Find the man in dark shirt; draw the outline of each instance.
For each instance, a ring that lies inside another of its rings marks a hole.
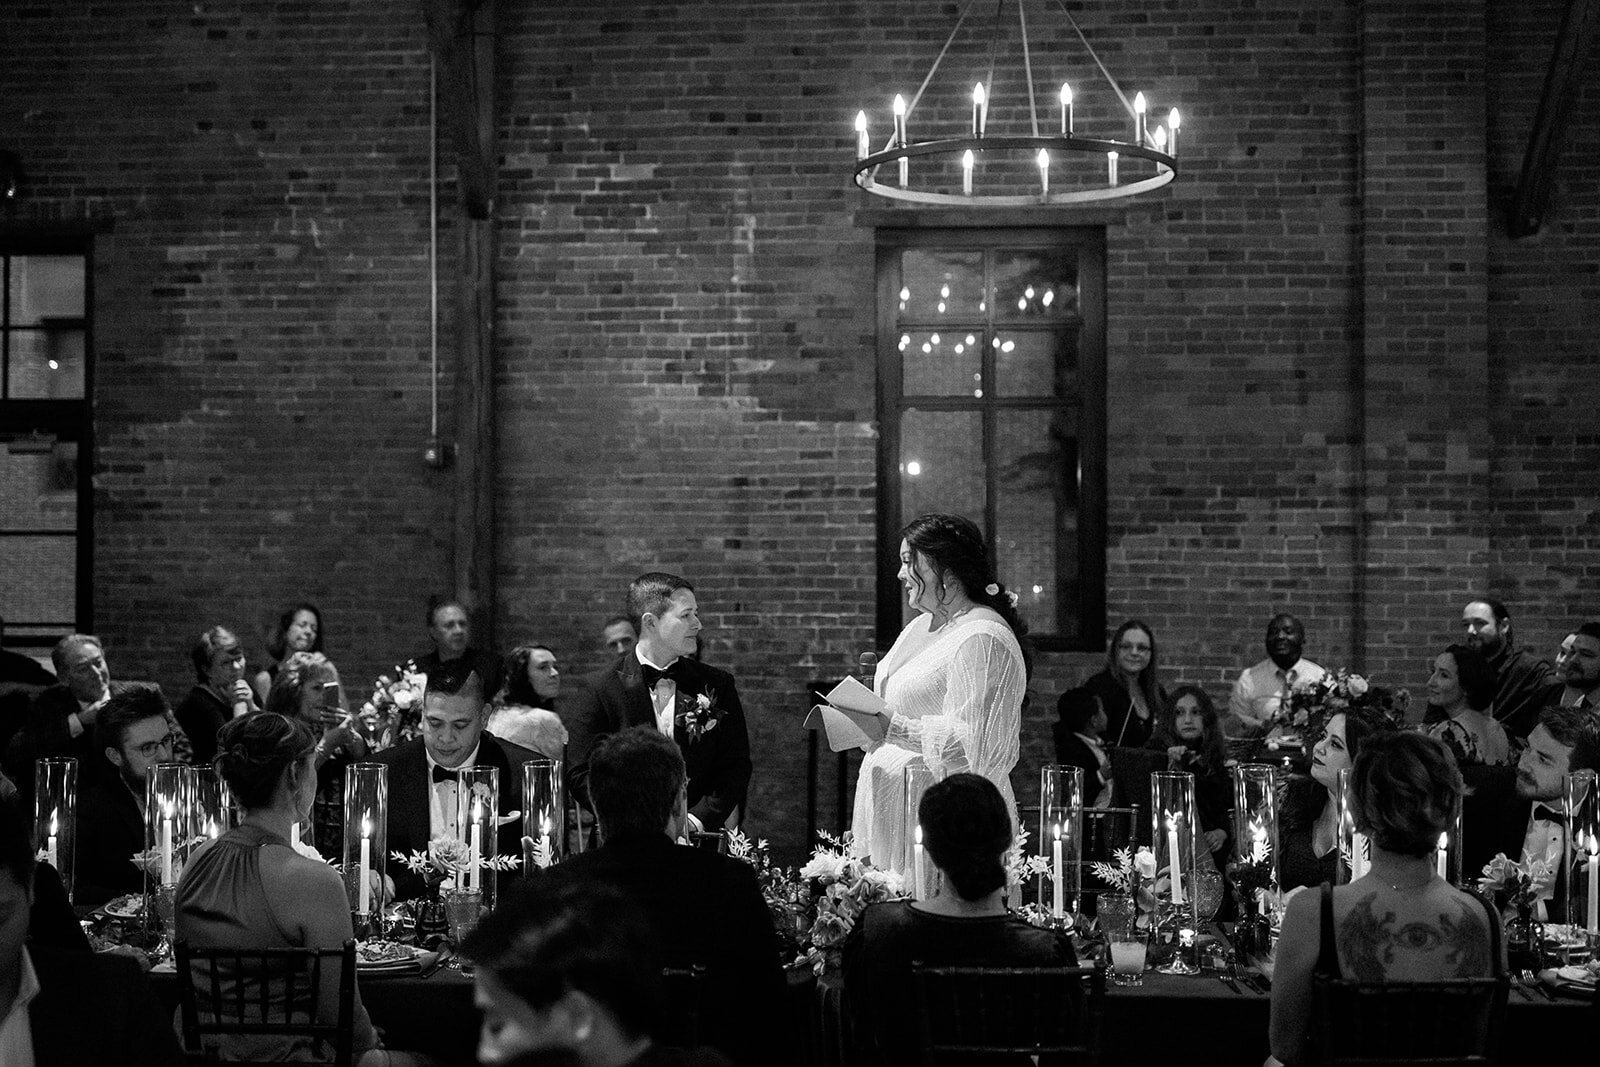
[[[1496,672],[1497,690],[1493,705],[1493,715],[1508,731],[1520,738],[1526,738],[1536,724],[1548,692],[1555,679],[1549,663],[1513,646],[1512,621],[1505,603],[1491,597],[1480,597],[1469,601],[1463,609],[1462,620],[1467,645],[1483,653]]]
[[[428,690],[449,693],[459,693],[469,676],[475,674],[486,700],[492,700],[499,692],[504,680],[502,659],[496,652],[470,647],[471,625],[467,610],[458,599],[435,596],[430,599],[427,610],[427,625],[435,650],[413,660],[417,670],[428,675]]]
[[[550,869],[548,877],[580,883],[611,885],[642,905],[661,940],[670,966],[703,965],[706,969],[701,1012],[701,1042],[721,1050],[742,1065],[783,1063],[796,1042],[786,1029],[782,1008],[785,991],[777,938],[753,872],[747,864],[709,850],[678,845],[688,813],[685,764],[676,743],[649,726],[635,726],[607,736],[593,749],[587,786],[600,826],[602,845]]]
[[[135,683],[109,699],[96,724],[94,737],[103,755],[96,757],[110,766],[81,790],[78,814],[74,902],[80,905],[101,904],[120,894],[142,892],[145,874],[131,859],[145,848],[145,800],[148,775],[154,764],[172,760],[173,739],[168,704],[157,686]]]

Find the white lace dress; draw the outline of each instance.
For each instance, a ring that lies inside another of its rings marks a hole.
[[[990,609],[975,609],[930,633],[931,615],[923,613],[907,625],[877,669],[873,686],[895,714],[884,741],[868,750],[860,769],[855,796],[852,826],[856,841],[865,844],[875,866],[904,871],[909,865],[915,816],[907,813],[905,771],[908,765],[924,763],[936,780],[952,773],[971,772],[987,777],[997,786],[1016,820],[1015,797],[1008,777],[1019,756],[1021,707],[1026,689],[1025,665],[1018,642],[1009,627]]]

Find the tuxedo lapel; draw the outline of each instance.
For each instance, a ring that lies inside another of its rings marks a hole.
[[[618,691],[621,703],[622,726],[654,725],[655,721],[653,702],[649,691],[644,686],[641,667],[636,655],[630,652],[621,658],[616,671]]]

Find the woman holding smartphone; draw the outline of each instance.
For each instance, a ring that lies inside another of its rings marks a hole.
[[[293,652],[279,667],[268,694],[265,711],[305,722],[320,735],[315,748],[318,787],[313,807],[314,844],[324,857],[338,854],[342,846],[344,767],[366,756],[367,744],[353,725],[351,715],[343,710],[339,683],[330,663],[319,653]]]

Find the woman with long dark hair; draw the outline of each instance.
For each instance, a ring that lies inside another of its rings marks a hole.
[[[879,867],[905,871],[912,843],[906,808],[905,768],[919,762],[939,776],[971,771],[993,782],[1014,814],[1015,801],[1009,778],[1020,751],[1020,717],[1031,664],[1020,639],[1027,631],[1006,590],[993,573],[983,536],[974,522],[959,516],[935,514],[916,518],[901,531],[899,576],[909,605],[918,612],[877,667],[873,686],[892,713],[884,740],[869,746],[858,779],[853,817],[853,833]]]
[[[1115,747],[1143,747],[1148,743],[1165,707],[1166,695],[1159,682],[1159,655],[1152,629],[1141,620],[1131,619],[1118,627],[1106,649],[1106,668],[1084,681],[1083,686],[1099,697],[1108,719],[1103,737],[1106,744]]]
[[[1198,685],[1186,684],[1176,688],[1161,714],[1158,728],[1150,743],[1151,748],[1168,753],[1168,770],[1193,774],[1195,779],[1196,797],[1202,838],[1220,870],[1225,866],[1230,833],[1228,812],[1232,802],[1232,784],[1226,764],[1227,755],[1220,713],[1206,691]]]

